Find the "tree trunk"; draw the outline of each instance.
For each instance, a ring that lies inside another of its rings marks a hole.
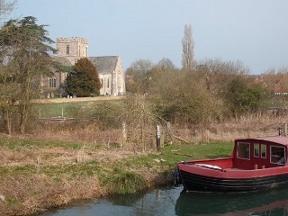
[[[20,113],[20,121],[19,123],[20,133],[23,134],[25,133],[25,125],[27,121],[28,112],[27,105],[28,104],[23,103],[25,104],[21,104],[19,105]]]
[[[11,135],[12,133],[12,115],[10,109],[9,111],[9,107],[6,111],[6,128],[8,135]]]
[[[4,109],[3,107],[2,114],[4,120],[4,124],[7,134],[10,135],[12,134],[12,116],[11,111],[8,106],[6,109],[6,106]]]

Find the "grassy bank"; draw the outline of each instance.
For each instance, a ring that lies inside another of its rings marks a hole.
[[[13,138],[2,136],[0,140],[0,149],[3,155],[0,160],[0,215],[23,215],[41,211],[54,207],[65,205],[78,200],[89,199],[100,197],[115,193],[133,193],[153,187],[171,183],[171,172],[177,162],[184,160],[219,157],[226,156],[230,154],[232,147],[231,142],[223,143],[195,144],[193,145],[174,145],[168,146],[162,149],[161,153],[140,153],[120,150],[116,148],[108,150],[92,143],[75,143],[67,141],[44,141],[40,139],[37,140],[29,137]],[[164,159],[163,163],[157,162],[161,159]]]

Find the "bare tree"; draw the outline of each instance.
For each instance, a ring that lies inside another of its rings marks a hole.
[[[163,58],[158,62],[159,63],[155,66],[163,70],[168,69],[174,69],[176,68],[172,61],[168,58]]]
[[[16,1],[16,0],[11,1],[1,0],[0,1],[0,19],[4,17],[3,16],[7,15],[7,14],[11,13],[11,12],[13,9],[15,5]]]
[[[192,29],[191,25],[185,25],[184,32],[184,37],[182,41],[183,50],[182,57],[182,66],[184,70],[192,70],[195,68],[194,53],[194,42],[192,36]]]
[[[151,83],[151,71],[155,65],[149,60],[140,59],[133,63],[131,65],[126,71],[126,88],[128,92],[139,93],[148,93],[147,91],[149,90],[149,86]]]

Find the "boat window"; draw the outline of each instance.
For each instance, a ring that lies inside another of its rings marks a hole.
[[[259,152],[260,148],[259,144],[254,143],[254,157],[257,157],[258,159],[259,155],[260,151]]]
[[[271,146],[271,152],[270,163],[274,164],[283,165],[286,163],[286,159],[285,154],[286,156],[285,149],[284,147],[275,146]]]
[[[238,144],[237,153],[237,157],[240,158],[246,159],[250,159],[250,143],[239,142]]]
[[[261,158],[266,158],[267,152],[267,146],[265,144],[261,144]]]

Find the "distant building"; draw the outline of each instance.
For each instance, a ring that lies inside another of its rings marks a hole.
[[[99,75],[99,78],[102,84],[102,88],[100,90],[100,95],[111,95],[115,96],[119,95],[123,95],[126,93],[125,82],[125,76],[121,61],[119,56],[104,56],[102,57],[89,57],[88,59],[94,64]]]
[[[260,83],[265,87],[272,93],[274,93],[274,95],[288,95],[288,77],[287,73],[269,73],[265,74],[258,75],[255,77],[255,81],[256,83]]]
[[[119,95],[123,95],[126,93],[124,72],[121,61],[119,56],[110,56],[92,57],[88,57],[88,42],[85,38],[74,37],[72,38],[58,38],[56,42],[57,51],[57,55],[54,57],[56,61],[65,66],[72,67],[80,58],[87,57],[94,65],[99,75],[99,78],[102,84],[102,88],[100,90],[100,95],[111,95],[115,96]],[[68,74],[65,72],[54,70],[52,76],[48,78],[43,78],[42,83],[41,83],[43,91],[46,95],[51,97],[55,94],[62,96],[65,92],[65,81]]]

